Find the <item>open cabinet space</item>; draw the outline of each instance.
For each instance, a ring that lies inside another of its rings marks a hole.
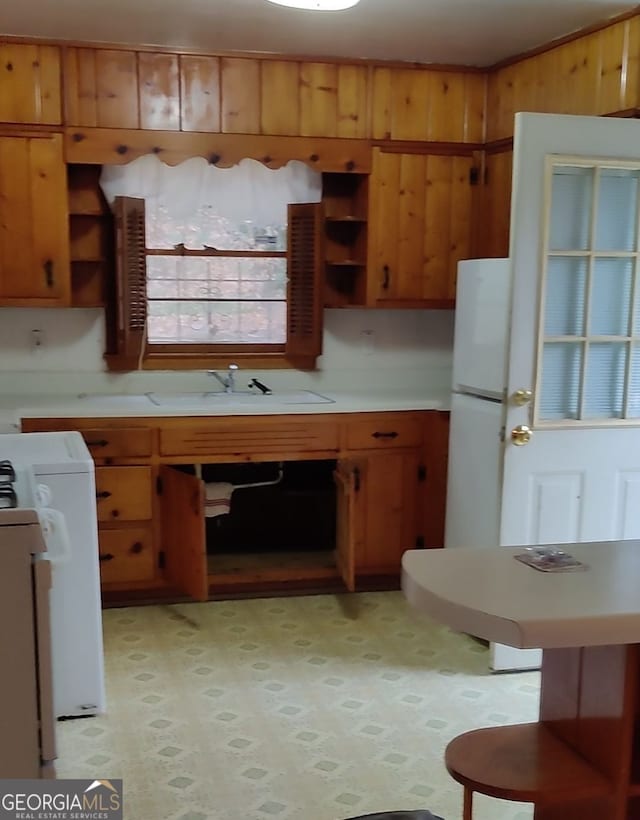
[[[349,589],[354,585],[339,569],[345,563],[338,558],[338,499],[343,490],[336,491],[337,461],[329,459],[298,461],[177,465],[162,467],[163,494],[167,500],[164,528],[164,566],[171,580],[193,597],[248,589],[254,585],[285,585],[344,581]]]

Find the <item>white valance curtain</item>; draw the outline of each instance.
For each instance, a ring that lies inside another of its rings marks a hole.
[[[104,166],[100,182],[107,199],[111,204],[117,195],[145,199],[148,213],[159,212],[173,224],[171,244],[183,243],[193,248],[197,215],[210,213],[236,226],[252,223],[254,230],[281,233],[287,228],[287,204],[321,201],[321,174],[299,161],[290,161],[287,165],[277,169],[271,169],[256,160],[244,159],[230,168],[219,168],[210,164],[203,158],[192,158],[174,166],[168,166],[155,155],[146,155],[122,166]],[[202,236],[209,237],[209,230],[203,227]]]

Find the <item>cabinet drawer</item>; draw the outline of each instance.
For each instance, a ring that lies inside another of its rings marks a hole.
[[[98,428],[80,430],[90,451],[94,458],[149,456],[152,450],[152,430],[143,428],[126,428],[120,429]]]
[[[155,574],[152,546],[153,542],[151,530],[144,528],[129,528],[115,530],[101,529],[99,533],[99,551],[101,583],[106,584],[152,580]]]
[[[395,447],[419,446],[422,442],[423,434],[423,426],[421,421],[418,417],[395,416],[392,412],[378,417],[350,422],[347,427],[347,448],[352,450],[365,449],[375,449]]]
[[[96,485],[97,513],[99,521],[141,520],[149,520],[152,516],[151,493],[151,469],[147,467],[96,467]]]
[[[181,428],[167,428],[160,432],[160,455],[231,456],[245,455],[252,457],[257,454],[290,454],[314,451],[338,451],[338,423],[332,422],[316,424],[303,421],[287,421],[263,423],[253,421],[221,419],[214,424]]]

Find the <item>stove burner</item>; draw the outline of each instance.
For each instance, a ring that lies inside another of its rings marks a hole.
[[[0,484],[0,509],[16,508],[18,504],[17,495],[12,485],[5,483]]]
[[[16,479],[16,475],[15,470],[11,462],[5,459],[6,460],[0,460],[0,485],[5,484],[9,484],[13,483]]]

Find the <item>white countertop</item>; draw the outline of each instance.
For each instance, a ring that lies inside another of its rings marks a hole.
[[[423,392],[409,393],[405,390],[361,393],[335,392],[323,393],[333,401],[324,403],[278,403],[278,393],[261,404],[260,396],[256,396],[254,401],[236,404],[211,401],[186,402],[182,405],[157,406],[145,395],[111,394],[69,395],[5,395],[0,398],[0,428],[15,429],[21,418],[141,417],[200,416],[311,414],[447,409],[446,399],[441,395],[430,395]]]
[[[588,565],[588,569],[569,572],[542,572],[513,559],[524,548],[461,548],[437,550],[412,550],[405,553],[403,559],[403,589],[410,605],[459,631],[519,648],[553,648],[640,643],[640,540],[561,545],[562,549]]]

